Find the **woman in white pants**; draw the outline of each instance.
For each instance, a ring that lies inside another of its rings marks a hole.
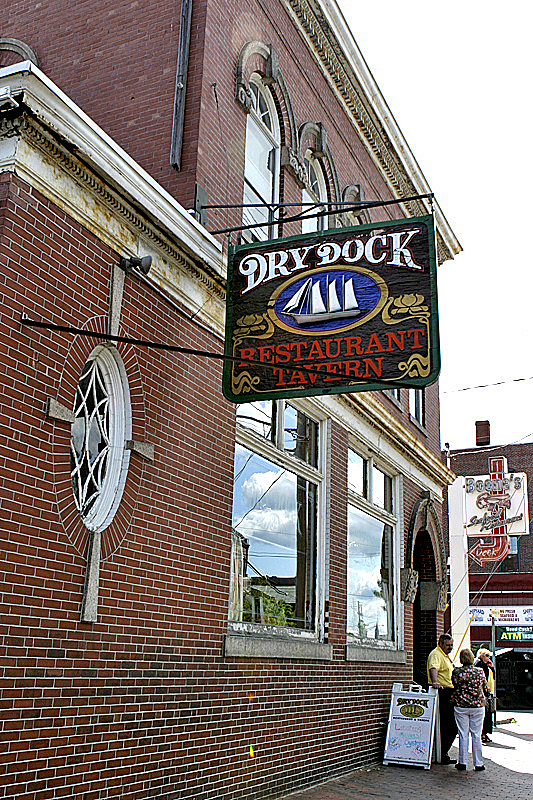
[[[474,656],[471,650],[467,648],[461,651],[459,655],[461,666],[453,669],[452,676],[452,682],[455,688],[453,699],[455,705],[454,711],[459,737],[459,762],[455,765],[458,770],[466,770],[468,754],[469,733],[472,740],[473,763],[476,771],[481,771],[485,769],[483,764],[481,734],[484,720],[486,696],[488,692],[488,686],[483,670],[474,666]]]

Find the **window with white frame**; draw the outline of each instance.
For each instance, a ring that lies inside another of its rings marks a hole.
[[[384,390],[384,393],[389,397],[394,400],[398,403],[401,403],[401,389],[397,388],[393,389],[388,389]]]
[[[242,404],[237,407],[237,438],[235,454],[231,580],[229,620],[233,623],[275,626],[313,632],[317,625],[317,567],[319,560],[319,514],[320,490],[323,480],[319,452],[319,423],[290,402],[281,400]]]
[[[348,451],[348,492],[347,629],[349,634],[362,640],[393,642],[395,637],[395,539],[397,524],[394,496],[395,480],[374,463],[373,458],[364,456],[351,447]]]
[[[420,425],[425,426],[425,389],[409,389],[409,413]]]
[[[261,82],[260,76],[253,74],[250,81],[250,88],[252,99],[252,105],[247,117],[245,152],[244,187],[243,202],[243,225],[265,224],[243,232],[244,238],[248,241],[266,240],[274,235],[272,231],[274,217],[270,205],[278,200],[279,184],[279,167],[280,135],[278,119],[271,93]]]
[[[71,430],[70,453],[71,477],[75,503],[86,526],[96,532],[104,530],[111,522],[120,502],[126,478],[130,454],[126,447],[126,442],[131,436],[131,411],[128,385],[123,363],[115,347],[100,344],[90,355],[81,372],[75,396],[74,413],[75,418]]]
[[[308,151],[304,158],[304,162],[307,180],[307,186],[302,193],[302,201],[303,205],[302,209],[305,215],[302,221],[302,233],[309,233],[326,229],[327,216],[313,216],[320,212],[324,212],[327,208],[321,204],[327,200],[327,190],[322,167],[319,161]]]

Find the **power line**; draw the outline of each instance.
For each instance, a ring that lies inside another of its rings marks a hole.
[[[476,389],[485,388],[509,384],[515,382],[522,382],[526,381],[533,380],[533,375],[528,377],[521,377],[521,378],[505,380],[492,383],[483,384],[467,387],[463,387],[458,389],[446,390],[442,390],[440,394],[448,394],[462,392]]]

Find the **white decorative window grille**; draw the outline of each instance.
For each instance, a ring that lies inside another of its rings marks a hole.
[[[111,346],[99,346],[91,354],[83,368],[77,387],[74,409],[75,420],[72,426],[70,451],[71,477],[75,502],[86,526],[92,531],[101,531],[109,525],[119,505],[129,464],[129,452],[125,448],[126,441],[131,435],[131,415],[128,386],[124,369],[117,351]]]

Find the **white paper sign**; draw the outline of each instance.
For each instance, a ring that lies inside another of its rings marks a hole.
[[[487,606],[470,607],[470,616],[472,619],[472,625],[476,625],[480,626],[492,624],[492,617],[497,625],[510,625],[515,624],[520,625],[533,623],[533,606],[503,606],[499,607]]]

